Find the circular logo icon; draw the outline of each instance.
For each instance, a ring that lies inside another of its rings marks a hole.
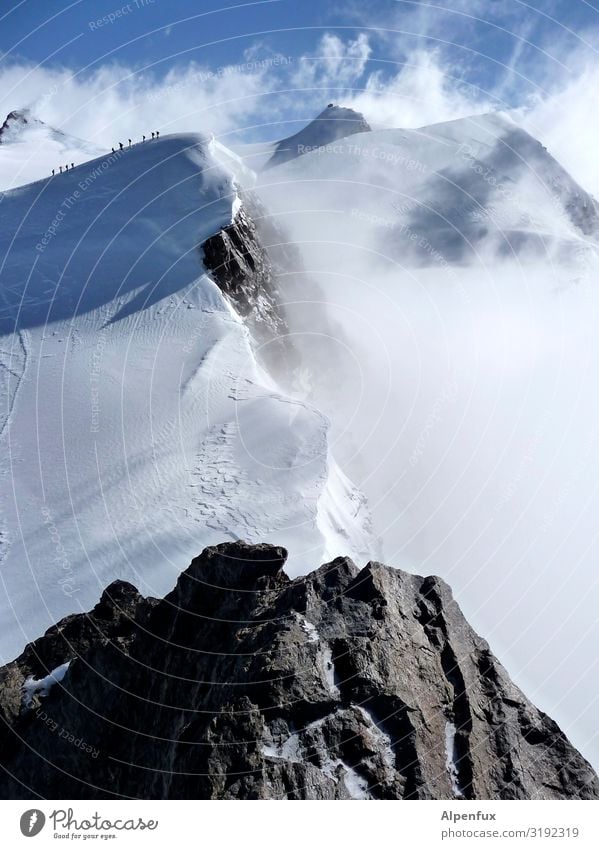
[[[40,809],[31,809],[22,814],[20,821],[20,825],[21,831],[24,836],[31,837],[38,835],[45,825],[45,815]]]

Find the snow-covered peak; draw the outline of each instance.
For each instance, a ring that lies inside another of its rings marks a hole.
[[[536,139],[517,125],[508,113],[496,112],[413,129],[388,129],[371,131],[338,140],[334,145],[317,145],[300,157],[269,163],[276,166],[276,181],[271,168],[262,188],[265,204],[276,212],[285,212],[288,226],[300,222],[294,234],[299,241],[319,241],[325,231],[330,240],[358,245],[415,266],[469,261],[479,257],[527,256],[581,257],[590,251],[589,237],[596,241],[599,230],[599,209],[596,203]],[[288,215],[288,198],[293,195],[294,217]]]
[[[0,128],[0,143],[3,144],[16,140],[18,137],[28,125],[44,126],[43,122],[38,119],[33,117],[29,109],[20,109],[11,111]]]
[[[105,148],[55,129],[33,115],[29,109],[19,109],[10,112],[0,128],[0,190],[5,190],[37,180],[51,174],[53,169],[58,173],[60,168],[71,167],[71,164],[78,165],[111,149],[109,144]]]
[[[359,133],[369,132],[371,128],[362,114],[352,109],[333,104],[329,104],[322,112],[305,127],[295,134],[278,142],[275,146],[273,153],[265,167],[270,168],[279,165],[318,148],[331,144],[340,139]]]

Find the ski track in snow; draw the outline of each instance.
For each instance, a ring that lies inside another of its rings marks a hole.
[[[25,376],[27,365],[27,336],[25,331],[20,330],[11,338],[15,346],[8,351],[4,346],[0,347],[0,400],[2,412],[0,416],[0,441],[9,425],[12,413],[21,384]]]

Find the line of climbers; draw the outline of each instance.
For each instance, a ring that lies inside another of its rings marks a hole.
[[[74,163],[71,163],[70,168],[69,167],[68,162],[64,167],[64,171],[67,172],[74,169],[75,167]],[[151,132],[151,139],[158,139],[160,135],[159,131]],[[122,151],[124,150],[124,146],[122,142],[119,142],[119,150]],[[128,142],[128,148],[132,148],[132,141],[129,137]],[[144,134],[142,137],[142,143],[146,142],[146,137]],[[63,173],[63,166],[59,166],[59,173]],[[55,169],[52,169],[52,176],[55,176]],[[115,153],[116,151],[114,147],[112,147],[112,153]]]

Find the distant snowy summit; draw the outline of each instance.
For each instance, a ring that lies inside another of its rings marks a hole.
[[[69,134],[53,127],[41,120],[29,109],[20,108],[9,112],[0,128],[0,191],[10,189],[49,176],[53,170],[58,174],[60,168],[75,166],[104,154],[110,147],[103,148],[91,142]]]
[[[302,155],[334,143],[343,138],[360,133],[368,132],[372,129],[362,114],[352,109],[330,104],[318,116],[299,132],[278,142],[271,157],[264,167],[269,168],[285,163]]]
[[[258,186],[263,202],[273,215],[282,214],[302,244],[318,244],[326,232],[329,246],[337,243],[344,256],[349,244],[363,251],[367,263],[388,261],[412,267],[443,267],[504,260],[516,257],[534,260],[549,258],[555,263],[593,264],[599,236],[599,205],[538,140],[515,122],[509,114],[498,112],[472,116],[413,129],[397,128],[371,129],[360,114],[340,107],[330,107],[298,133],[273,145],[268,152],[253,145],[237,151],[258,174]],[[289,213],[289,199],[293,197],[293,218]],[[267,177],[260,179],[260,172],[267,171]]]
[[[43,122],[31,116],[30,110],[26,109],[11,111],[7,116],[0,129],[0,144],[12,141],[23,129],[27,125],[31,123],[38,125],[43,125]]]

